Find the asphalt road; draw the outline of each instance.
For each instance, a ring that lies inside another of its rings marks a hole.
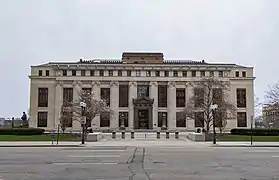
[[[145,180],[149,179],[156,180],[255,180],[279,180],[279,148],[258,148],[254,147],[238,148],[202,147],[188,146],[190,147],[169,146],[165,145],[163,146],[134,147],[118,146],[107,146],[76,148],[0,148],[0,180],[84,180],[126,180],[124,179]]]

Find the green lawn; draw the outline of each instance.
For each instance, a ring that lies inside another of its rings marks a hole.
[[[219,137],[218,136],[219,141],[249,141],[251,140],[251,136],[243,135],[224,135]],[[279,142],[279,136],[253,136],[253,141],[260,142]]]
[[[44,134],[42,135],[0,135],[0,141],[50,141],[52,140],[51,135],[52,134]],[[68,134],[60,134],[59,136],[59,140],[62,141],[73,141],[81,139],[76,135]],[[55,142],[57,139],[57,135],[55,135]]]

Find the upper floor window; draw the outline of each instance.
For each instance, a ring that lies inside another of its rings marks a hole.
[[[90,70],[90,76],[95,76],[95,71],[94,70]]]
[[[196,77],[196,71],[192,71],[192,77]]]
[[[63,88],[63,102],[72,102],[73,100],[73,88]]]
[[[158,85],[158,107],[167,107],[167,85]]]
[[[239,77],[239,71],[236,71],[235,74],[236,77]]]
[[[182,74],[183,77],[187,77],[187,71],[183,71]]]
[[[127,85],[119,85],[119,107],[128,107],[129,91],[129,86]]]
[[[37,117],[37,127],[47,127],[48,112],[38,112]]]
[[[39,88],[38,91],[38,107],[48,107],[48,88]]]
[[[174,77],[178,77],[178,71],[173,71],[173,75]]]
[[[200,71],[201,78],[202,77],[206,76],[205,75],[205,71]]]
[[[204,102],[204,89],[202,88],[195,88],[194,91],[194,97],[195,103],[195,107],[199,107],[203,106]]]
[[[242,77],[246,77],[246,72],[244,70],[242,73]]]
[[[104,76],[104,70],[99,70],[99,74],[100,76]]]
[[[63,70],[62,72],[63,76],[67,76],[67,70]]]
[[[140,76],[141,71],[139,70],[136,71],[136,76]]]
[[[167,77],[169,76],[169,71],[164,71],[164,76]]]
[[[176,107],[185,107],[185,88],[177,88],[176,91]]]
[[[223,92],[221,88],[214,88],[212,92],[213,99],[212,97],[213,101],[213,104],[221,104],[223,99]]]
[[[131,76],[131,70],[127,70],[127,76]]]
[[[223,71],[219,71],[219,77],[223,77]]]
[[[155,71],[155,76],[158,77],[160,76],[160,71]]]
[[[72,76],[76,76],[76,70],[72,70]]]
[[[151,71],[146,71],[146,76],[149,76],[147,77],[151,76]]]
[[[138,85],[137,88],[137,96],[140,97],[149,97],[149,86],[147,85]]]
[[[110,106],[110,88],[101,88],[101,99],[107,103],[107,106]]]
[[[120,70],[118,70],[118,76],[122,76],[122,71]]]
[[[113,70],[109,70],[109,76],[113,76]]]
[[[237,88],[237,107],[242,108],[246,108],[246,89],[244,88]]]
[[[49,70],[46,70],[46,76],[49,76]]]
[[[39,70],[38,72],[39,76],[42,76],[42,70]]]
[[[81,76],[85,76],[86,75],[86,71],[85,70],[81,70]]]

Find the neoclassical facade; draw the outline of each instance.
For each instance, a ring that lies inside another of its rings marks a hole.
[[[247,67],[234,64],[225,64],[209,63],[204,61],[174,60],[165,60],[163,53],[123,53],[121,59],[117,60],[85,60],[81,59],[76,62],[49,62],[49,63],[31,67],[30,114],[30,126],[44,128],[48,130],[56,129],[59,124],[60,112],[63,101],[73,101],[77,100],[79,91],[84,90],[92,92],[95,98],[105,99],[108,104],[114,113],[104,113],[99,115],[93,120],[91,125],[93,129],[124,129],[128,130],[141,129],[149,129],[153,130],[166,129],[173,130],[177,129],[184,130],[194,130],[202,126],[194,119],[186,118],[181,111],[185,108],[187,103],[194,93],[194,87],[188,85],[192,82],[198,81],[203,77],[207,77],[212,76],[216,78],[230,83],[230,88],[229,99],[237,106],[237,117],[227,122],[227,129],[242,127],[240,128],[250,127],[251,120],[254,110],[254,84],[253,67]],[[80,130],[80,126],[79,122],[74,121],[69,126],[68,130]]]

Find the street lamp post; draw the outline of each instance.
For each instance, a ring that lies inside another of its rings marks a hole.
[[[81,112],[82,118],[81,124],[82,128],[82,142],[80,143],[84,144],[85,142],[85,133],[86,119],[86,106],[87,106],[85,102],[80,102],[80,105],[82,113]]]
[[[216,136],[215,123],[215,119],[213,116],[213,144],[216,144]],[[217,111],[218,105],[216,104],[214,104],[210,106],[210,108],[212,111],[213,115],[216,114],[216,109]]]

